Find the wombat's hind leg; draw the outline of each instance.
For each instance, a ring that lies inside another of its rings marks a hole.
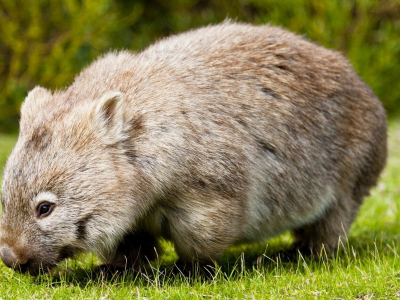
[[[295,239],[294,248],[299,250],[303,254],[312,254],[321,255],[325,251],[329,254],[333,254],[339,245],[340,242],[345,242],[348,231],[355,217],[361,203],[357,201],[350,200],[337,203],[327,209],[323,216],[314,222],[294,230],[293,234]]]
[[[157,259],[157,258],[160,253],[159,243],[155,237],[145,232],[136,232],[127,234],[113,253],[104,258],[104,263],[108,269],[109,268],[124,270],[142,271],[144,266],[150,261]]]

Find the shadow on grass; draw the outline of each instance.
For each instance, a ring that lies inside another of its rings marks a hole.
[[[108,273],[101,272],[95,263],[81,263],[79,259],[71,261],[68,267],[62,266],[50,274],[44,274],[32,279],[35,284],[45,284],[52,287],[61,286],[76,286],[82,288],[107,284],[126,286],[130,285],[142,287],[163,286],[173,286],[185,283],[189,285],[218,281],[238,280],[256,275],[261,273],[267,276],[273,276],[290,272],[303,273],[318,271],[322,268],[328,270],[339,267],[346,267],[352,264],[364,263],[385,257],[398,257],[397,250],[398,240],[374,240],[370,238],[364,238],[350,237],[347,243],[342,243],[334,256],[322,251],[321,255],[307,255],[292,249],[290,239],[281,237],[265,243],[246,245],[231,248],[225,253],[219,263],[209,267],[205,270],[196,265],[194,267],[195,272],[185,273],[177,268],[174,261],[162,258],[158,261],[152,262],[141,272],[135,272],[130,270],[122,271],[112,271]]]

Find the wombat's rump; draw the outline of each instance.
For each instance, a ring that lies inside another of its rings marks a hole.
[[[227,22],[203,28],[161,40],[138,55],[128,52],[109,53],[86,68],[66,90],[51,92],[39,86],[29,93],[21,109],[20,137],[5,167],[3,185],[0,254],[5,264],[34,272],[41,266],[46,269],[79,252],[91,250],[97,252],[106,264],[138,268],[146,256],[151,259],[160,236],[172,241],[181,261],[207,263],[218,258],[231,245],[262,240],[290,229],[294,233],[297,245],[318,250],[322,248],[334,249],[353,221],[360,205],[384,167],[386,156],[386,116],[382,105],[369,88],[354,72],[348,61],[336,52],[323,48],[287,31],[271,26],[255,26]]]

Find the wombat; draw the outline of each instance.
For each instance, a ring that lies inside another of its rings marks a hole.
[[[348,61],[338,53],[319,46],[283,29],[267,25],[255,26],[227,21],[218,25],[205,27],[161,40],[140,53],[110,52],[91,64],[77,76],[69,88],[52,92],[38,86],[28,94],[21,108],[20,136],[5,166],[3,179],[0,254],[5,265],[34,273],[41,268],[47,270],[66,258],[85,251],[95,251],[106,265],[139,269],[148,260],[154,259],[159,237],[172,241],[181,262],[207,264],[218,259],[225,250],[232,245],[263,240],[290,230],[294,235],[296,246],[316,251],[336,249],[340,238],[346,235],[364,198],[375,184],[385,164],[387,152],[387,118],[381,103],[366,84],[356,75]]]

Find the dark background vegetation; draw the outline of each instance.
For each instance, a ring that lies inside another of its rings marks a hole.
[[[400,114],[400,0],[232,0],[137,0],[133,1],[113,0],[68,0],[62,1],[40,0],[0,0],[0,132],[14,132],[18,130],[19,108],[28,91],[37,85],[53,89],[61,89],[71,83],[75,75],[95,58],[111,49],[128,49],[139,51],[161,37],[204,25],[220,22],[227,18],[257,24],[269,23],[285,27],[325,46],[342,52],[350,59],[359,75],[369,84],[384,104],[390,116]]]

